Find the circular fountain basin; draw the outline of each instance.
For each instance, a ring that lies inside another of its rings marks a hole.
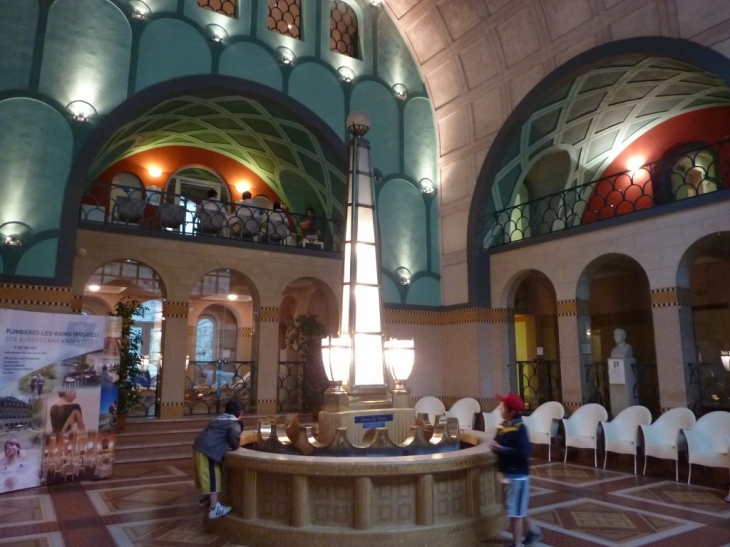
[[[207,530],[248,547],[280,547],[287,545],[362,547],[472,546],[503,531],[506,524],[495,456],[488,447],[489,436],[477,430],[460,434],[459,441],[468,447],[454,452],[426,455],[391,457],[322,457],[271,454],[243,448],[225,455],[222,502],[234,508],[226,517],[204,521]],[[256,431],[242,437],[242,445],[256,442]]]

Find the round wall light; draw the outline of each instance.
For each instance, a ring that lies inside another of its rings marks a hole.
[[[296,61],[296,56],[292,50],[283,46],[277,48],[281,62],[286,65],[291,65]]]
[[[220,43],[230,36],[224,28],[219,25],[213,24],[208,24],[206,28],[210,40],[216,43]]]
[[[343,66],[338,69],[338,72],[343,82],[347,83],[351,83],[355,79],[356,75],[354,71],[348,67]]]
[[[392,86],[392,89],[397,99],[402,100],[406,100],[408,96],[408,90],[406,86],[399,83]]]
[[[97,113],[96,109],[88,102],[81,100],[76,100],[66,105],[66,109],[72,114],[73,120],[82,123],[88,123]]]

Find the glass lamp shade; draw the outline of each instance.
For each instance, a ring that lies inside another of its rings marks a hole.
[[[339,392],[344,391],[342,385],[348,381],[352,360],[352,345],[349,336],[344,335],[339,338],[328,337],[322,339],[322,357],[326,375],[331,384],[330,390]]]
[[[721,351],[721,360],[724,367],[727,371],[730,371],[730,351]]]
[[[405,384],[412,371],[414,364],[414,339],[406,340],[391,339],[384,342],[384,350],[386,365],[395,383],[395,391],[399,392],[407,391]]]

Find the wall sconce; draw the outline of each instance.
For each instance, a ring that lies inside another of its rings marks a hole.
[[[730,371],[730,351],[721,351],[721,360],[724,367],[727,371]]]
[[[421,189],[424,194],[432,194],[435,190],[435,185],[429,178],[424,178],[419,181],[419,185]]]
[[[134,19],[140,20],[144,20],[151,12],[150,7],[146,3],[141,0],[129,0],[128,5],[130,9],[130,16]]]
[[[406,100],[408,96],[408,91],[405,85],[399,83],[392,86],[392,89],[395,94],[396,98],[400,100]]]
[[[370,0],[370,4],[375,7],[376,7],[380,6],[383,2],[383,0]]]
[[[236,294],[228,294],[227,297],[228,300],[231,301],[235,301],[238,299],[238,295]]]
[[[4,237],[4,245],[11,247],[22,247],[23,243],[22,239],[16,235],[9,235]]]
[[[100,291],[101,287],[100,285],[96,284],[92,284],[88,286],[88,290],[91,292],[96,292]]]
[[[81,100],[76,100],[66,105],[66,109],[72,114],[73,120],[82,123],[86,123],[90,121],[90,119],[97,115],[96,109],[88,102]]]
[[[408,393],[406,386],[406,382],[412,371],[414,364],[414,340],[400,340],[392,338],[384,342],[384,356],[386,364],[395,384],[394,393]]]
[[[216,43],[220,43],[224,40],[229,37],[227,31],[222,27],[218,25],[214,24],[210,24],[206,26],[208,34],[210,40]]]
[[[250,190],[250,186],[248,182],[244,181],[242,181],[235,184],[235,188],[241,195],[245,192]]]
[[[345,83],[351,83],[355,79],[356,75],[354,71],[347,67],[343,66],[338,69],[338,72]]]
[[[396,268],[395,272],[398,277],[400,285],[405,286],[409,285],[411,281],[412,276],[411,271],[404,267]]]
[[[286,65],[292,65],[296,59],[296,56],[292,50],[283,46],[281,46],[276,49],[279,53],[281,62]]]
[[[160,177],[162,175],[162,171],[160,168],[156,167],[151,167],[148,169],[148,173],[151,177],[156,178]]]

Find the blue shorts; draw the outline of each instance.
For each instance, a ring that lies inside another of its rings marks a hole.
[[[506,477],[505,492],[504,498],[508,517],[513,518],[519,518],[527,516],[529,501],[530,481],[528,476],[514,476],[512,477]]]

